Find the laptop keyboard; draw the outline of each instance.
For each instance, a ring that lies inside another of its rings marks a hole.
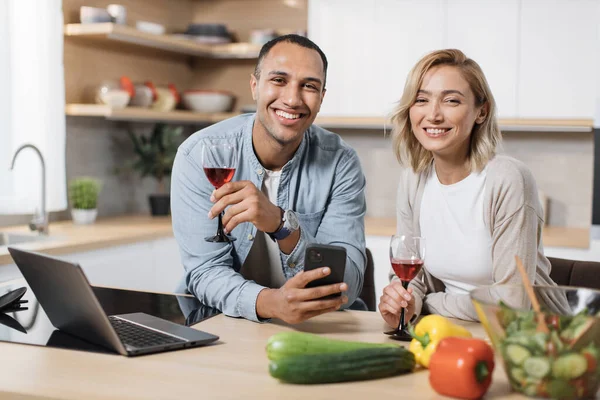
[[[123,344],[139,348],[163,345],[175,343],[182,343],[186,341],[145,328],[131,322],[111,316],[108,316],[109,320],[123,343]]]

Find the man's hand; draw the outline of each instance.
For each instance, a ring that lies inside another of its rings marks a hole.
[[[215,203],[209,212],[209,218],[213,218],[223,211],[230,205],[222,219],[225,232],[230,232],[239,224],[243,222],[250,222],[259,230],[263,232],[273,232],[278,229],[282,219],[280,208],[270,202],[268,198],[250,181],[238,181],[225,184],[220,188],[214,191],[211,197],[211,201]]]
[[[287,281],[285,285],[278,289],[263,289],[258,296],[256,306],[257,315],[261,318],[277,318],[291,324],[296,324],[318,315],[337,310],[349,300],[346,296],[330,299],[320,299],[321,297],[346,291],[348,288],[346,283],[328,285],[312,288],[304,288],[308,283],[330,274],[330,268],[326,267],[308,271],[303,271]]]
[[[412,294],[412,288],[405,290],[399,280],[395,280],[383,289],[383,294],[380,299],[379,310],[383,318],[387,324],[395,328],[399,323],[401,310],[405,307],[405,320],[409,321],[415,313],[415,302],[414,297]]]

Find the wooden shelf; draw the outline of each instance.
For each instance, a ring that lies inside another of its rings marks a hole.
[[[168,112],[156,111],[151,109],[135,107],[128,107],[121,109],[114,109],[106,105],[90,104],[68,104],[66,107],[66,115],[71,116],[104,117],[108,120],[123,121],[167,122],[210,124],[215,123],[239,114],[237,113],[200,113],[189,111],[177,110]]]
[[[80,116],[103,117],[110,120],[148,121],[165,121],[187,123],[215,123],[239,114],[237,113],[224,113],[206,114],[180,110],[168,112],[161,112],[143,108],[129,107],[122,109],[113,109],[108,106],[95,104],[67,104],[65,113],[70,116]],[[591,132],[593,128],[593,120],[578,119],[568,120],[514,119],[499,119],[500,126],[503,131],[567,132]],[[368,129],[383,130],[385,118],[381,117],[325,117],[316,117],[315,124],[325,128],[362,129]],[[391,123],[387,122],[385,126],[389,131]]]
[[[549,132],[591,132],[593,128],[593,119],[499,119],[500,127],[502,131],[526,131]],[[325,116],[320,116],[315,119],[315,124],[327,128],[364,129],[372,129],[383,130],[385,126],[388,131],[391,127],[390,120],[383,117],[347,117]]]
[[[95,24],[67,24],[64,29],[64,36],[73,37],[103,42],[120,43],[124,45],[133,45],[158,49],[170,52],[208,58],[243,59],[253,59],[258,57],[261,46],[248,43],[236,43],[213,45],[202,44],[189,40],[168,35],[157,35],[143,32],[131,27],[110,23],[99,23]]]

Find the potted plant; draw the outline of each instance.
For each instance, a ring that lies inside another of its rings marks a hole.
[[[137,135],[128,130],[128,134],[133,144],[135,153],[137,157],[129,162],[128,167],[139,172],[141,177],[152,176],[157,182],[157,192],[149,195],[149,202],[152,215],[168,215],[170,211],[170,196],[166,188],[166,180],[171,175],[174,159],[180,142],[179,138],[183,132],[183,127],[174,127],[163,124],[157,124],[149,135]]]
[[[80,177],[70,180],[68,187],[68,191],[71,204],[71,211],[72,219],[75,224],[90,224],[94,222],[97,216],[97,203],[98,195],[101,189],[101,185],[99,181],[93,178],[87,177]]]

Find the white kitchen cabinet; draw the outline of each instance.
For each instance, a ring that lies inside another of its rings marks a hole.
[[[173,292],[183,277],[184,271],[180,256],[178,245],[174,237],[171,237],[162,239],[151,241],[154,267],[155,271],[154,286],[156,291],[169,292]]]
[[[444,40],[444,0],[309,0],[308,34],[322,49],[328,58],[329,64],[327,83],[327,92],[319,115],[348,116],[382,116],[388,114],[400,98],[408,72],[418,59],[428,52],[442,47]]]
[[[64,255],[60,256],[60,258],[79,263],[84,271],[88,279],[92,285],[97,285],[132,289],[147,290],[153,289],[155,276],[151,246],[151,241],[138,243]]]
[[[316,42],[326,55],[328,59],[328,70],[326,86],[327,91],[321,109],[321,115],[351,116],[372,115],[379,115],[373,102],[378,91],[370,81],[373,64],[370,49],[376,39],[375,33],[370,27],[374,20],[374,8],[368,5],[362,0],[317,0],[309,2],[308,34]]]
[[[182,276],[183,272],[176,242],[174,238],[161,239],[85,252],[75,253],[60,257],[79,263],[83,269],[92,285],[106,286],[139,290],[166,292],[173,292]]]
[[[453,0],[447,2],[447,33],[445,47],[458,49],[477,62],[481,67],[490,86],[498,107],[498,118],[515,118],[517,114],[517,93],[519,42],[519,10],[520,0],[505,0],[501,2],[496,2],[473,0]]]
[[[180,259],[178,246],[173,236],[165,238],[124,245],[116,246],[90,251],[80,252],[57,256],[59,258],[80,264],[91,284],[96,285],[139,290],[163,292],[174,292],[183,276],[184,271]],[[0,282],[23,278],[15,264],[0,265]]]
[[[372,73],[366,73],[366,84],[372,83],[377,89],[377,98],[373,100],[378,110],[378,115],[387,114],[396,106],[403,92],[406,80],[411,69],[420,58],[430,52],[444,47],[446,28],[446,0],[378,0],[371,2],[376,10],[374,23],[371,28],[377,32],[376,40],[369,46],[373,62]]]
[[[518,93],[518,116],[522,118],[590,118],[594,116],[598,70],[597,56],[599,4],[598,0],[521,0],[521,12]]]
[[[600,5],[599,0],[520,0],[486,1],[471,0],[309,0],[308,24],[310,37],[322,47],[329,59],[328,90],[321,112],[321,116],[387,116],[400,98],[409,69],[426,53],[440,48],[459,48],[480,64],[490,84],[498,105],[498,116],[502,118],[586,119],[595,117],[597,92],[600,51],[599,29]]]

